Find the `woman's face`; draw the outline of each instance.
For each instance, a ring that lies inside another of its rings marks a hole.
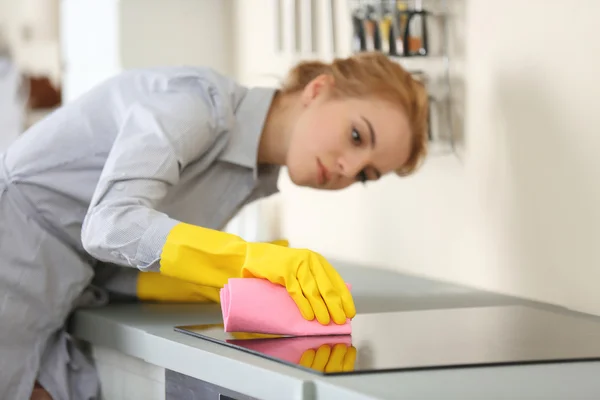
[[[286,163],[291,180],[297,185],[321,189],[333,190],[346,188],[355,182],[374,180],[401,167],[408,160],[410,149],[410,132],[408,120],[402,111],[381,100],[357,99],[352,98],[330,99],[327,94],[332,84],[331,78],[324,76],[316,79],[305,88],[301,96],[302,109],[291,133]]]

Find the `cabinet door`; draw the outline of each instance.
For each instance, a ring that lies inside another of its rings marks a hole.
[[[21,89],[22,80],[18,68],[8,57],[3,57],[0,53],[0,154],[10,145],[24,129],[25,109],[25,103],[26,99]]]
[[[223,388],[213,384],[172,371],[167,370],[165,375],[166,395],[165,400],[259,400],[252,397]]]

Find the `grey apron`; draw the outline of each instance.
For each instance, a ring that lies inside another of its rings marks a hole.
[[[0,400],[28,399],[36,380],[50,393],[54,400],[95,400],[101,397],[101,388],[93,361],[83,345],[75,340],[67,330],[65,324],[71,312],[81,307],[100,307],[112,301],[130,301],[136,298],[136,286],[139,270],[96,261],[73,249],[68,237],[64,237],[38,216],[34,206],[19,190],[19,184],[14,182],[7,173],[0,154],[0,254],[5,255],[0,261],[0,367]],[[247,203],[260,197],[266,187],[272,187],[277,175],[270,170],[247,199]],[[221,221],[223,226],[235,213],[238,207],[229,209],[229,216]]]
[[[38,372],[42,366],[39,382],[52,394],[54,400],[71,399],[96,399],[98,394],[98,384],[91,364],[74,344],[64,327],[64,323],[93,277],[93,270],[89,259],[84,258],[47,229],[37,216],[34,207],[20,194],[18,185],[12,185],[0,155],[0,253],[3,257],[0,261],[0,349],[0,398],[8,400],[29,399]],[[87,382],[65,388],[65,381]]]

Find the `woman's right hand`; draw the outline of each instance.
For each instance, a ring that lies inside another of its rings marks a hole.
[[[355,307],[350,290],[336,270],[323,256],[310,250],[290,248],[277,244],[248,242],[235,235],[180,222],[169,233],[161,254],[160,267],[161,274],[200,285],[221,289],[231,277],[250,277],[266,279],[273,283],[284,286],[297,305],[303,317],[308,320],[316,319],[323,325],[329,324],[331,320],[338,324],[342,324],[356,315]]]
[[[289,248],[267,243],[248,243],[246,259],[242,269],[242,277],[264,278],[275,284],[285,286],[288,292],[298,307],[303,317],[308,320],[317,319],[321,324],[328,325],[332,319],[335,324],[341,324],[354,317],[356,313],[354,301],[348,287],[336,270],[321,254],[305,249]]]

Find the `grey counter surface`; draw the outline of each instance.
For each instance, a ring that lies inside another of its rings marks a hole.
[[[191,324],[218,323],[222,321],[220,309],[216,304],[119,304],[97,309],[77,311],[73,319],[73,330],[76,337],[96,345],[103,346],[143,360],[149,363],[241,393],[263,400],[302,399],[343,399],[347,400],[388,399],[595,399],[600,398],[600,363],[594,362],[418,371],[328,377],[307,372],[220,345],[175,332],[173,326]],[[358,313],[369,313],[408,310],[523,304],[564,312],[569,312],[561,308],[461,286],[374,268],[365,268],[342,262],[333,262],[346,281],[351,282]]]

